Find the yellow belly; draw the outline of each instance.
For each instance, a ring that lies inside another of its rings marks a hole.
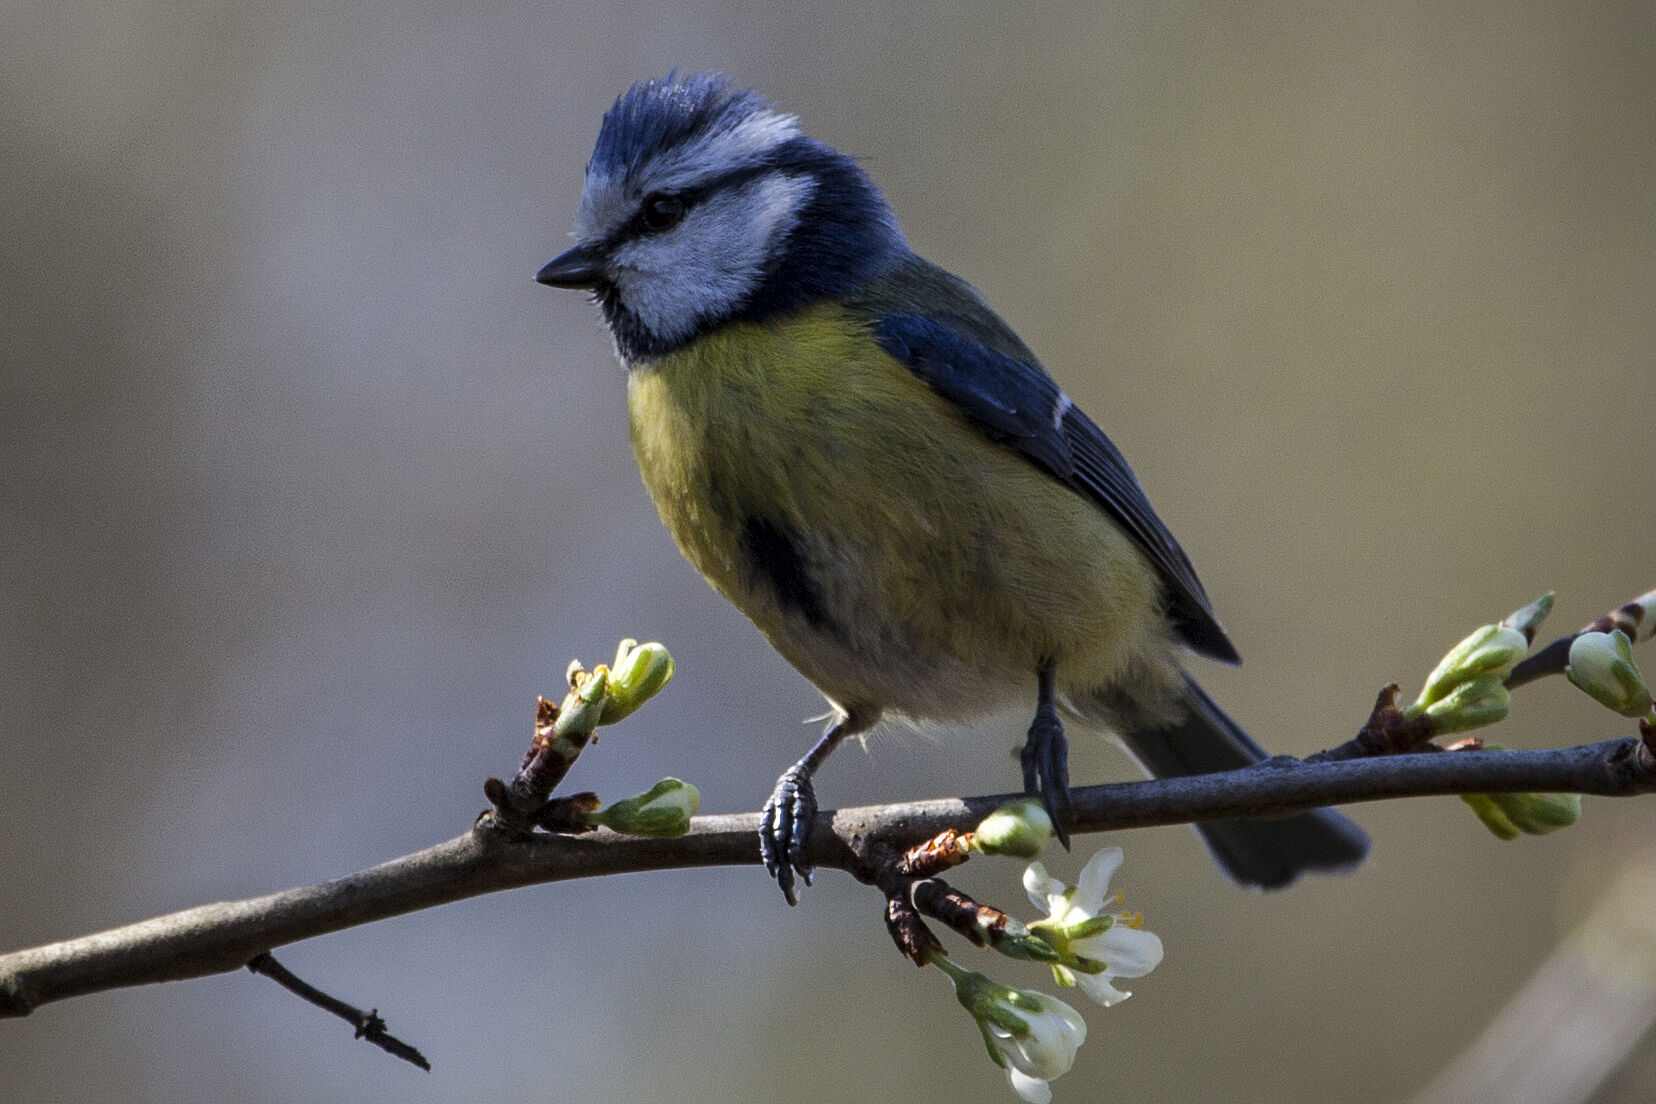
[[[920,719],[952,721],[1033,702],[1034,671],[1047,659],[1056,663],[1060,691],[1072,696],[1164,667],[1168,652],[1156,572],[1100,508],[970,426],[953,407],[881,350],[864,329],[835,307],[759,324],[727,326],[660,360],[634,365],[628,380],[633,445],[644,481],[681,551],[709,582],[748,616],[778,651],[834,702],[853,711],[889,710]]]

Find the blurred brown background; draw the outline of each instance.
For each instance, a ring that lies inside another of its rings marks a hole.
[[[0,947],[29,946],[193,904],[332,877],[461,832],[481,806],[480,779],[516,765],[537,691],[553,691],[569,658],[605,659],[623,634],[664,640],[679,659],[671,690],[582,760],[577,783],[617,797],[673,773],[698,782],[710,811],[753,809],[810,739],[821,701],[677,557],[633,473],[620,377],[593,309],[530,278],[563,245],[601,111],[631,82],[677,66],[725,68],[801,115],[810,132],[865,158],[920,251],[977,283],[1126,452],[1196,563],[1248,665],[1198,674],[1272,749],[1302,754],[1350,736],[1385,680],[1417,681],[1462,633],[1557,587],[1561,631],[1656,584],[1649,418],[1656,311],[1656,17],[1647,3],[1036,5],[479,0],[466,4],[65,0],[0,6]],[[349,1039],[348,1030],[248,974],[77,999],[0,1026],[0,1095],[9,1101],[905,1100],[1014,1100],[939,974],[909,969],[890,949],[871,892],[831,873],[791,911],[757,869],[638,876],[493,896],[298,945],[282,956],[300,974],[385,1015],[436,1062],[428,1077]],[[1656,805],[1589,800],[1583,826],[1547,839],[1500,844],[1452,799],[1357,808],[1376,850],[1361,874],[1262,898],[1224,886],[1188,830],[1131,834],[1120,886],[1168,945],[1168,960],[1121,1009],[1089,1011],[1093,1035],[1057,1100],[1391,1101],[1406,1098],[1463,1048],[1651,833]],[[901,736],[841,755],[823,777],[825,805],[1012,788],[1014,731],[948,744]],[[1553,679],[1524,692],[1498,739],[1521,746],[1604,738],[1626,727]],[[974,867],[966,884],[999,904],[1021,905],[1015,864]],[[1078,782],[1131,774],[1114,751],[1077,748]],[[1649,1100],[1653,1084],[1629,1069],[1599,1099]],[[1040,975],[965,952],[966,960],[1026,985]]]

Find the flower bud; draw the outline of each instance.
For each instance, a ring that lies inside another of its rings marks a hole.
[[[589,672],[572,668],[571,682],[572,687],[559,708],[554,726],[554,732],[558,737],[575,738],[589,736],[600,723],[606,705],[609,688],[609,671],[601,665],[596,670]]]
[[[1550,591],[1545,593],[1534,602],[1514,612],[1499,623],[1501,627],[1516,629],[1522,633],[1528,642],[1533,642],[1540,626],[1552,609],[1555,593]]]
[[[1077,1050],[1086,1038],[1086,1024],[1078,1012],[1067,1004],[1042,992],[1005,987],[982,974],[957,966],[944,955],[934,955],[928,960],[949,975],[959,1001],[975,1019],[991,1059],[1007,1072],[1014,1091],[1029,1104],[1047,1104],[1052,1098],[1049,1082],[1071,1070]]]
[[[1458,687],[1470,682],[1494,676],[1502,682],[1529,649],[1529,639],[1522,629],[1503,624],[1483,626],[1468,636],[1446,654],[1429,676],[1415,704],[1416,710],[1430,706],[1446,697]]]
[[[997,937],[991,938],[991,946],[999,953],[1013,959],[1040,962],[1050,965],[1062,963],[1062,955],[1047,939],[1032,932],[1029,926],[1008,915],[1004,927]]]
[[[1432,719],[1435,735],[1446,735],[1492,724],[1505,718],[1510,708],[1510,695],[1504,685],[1505,673],[1496,672],[1459,684],[1446,696],[1427,707],[1424,712]]]
[[[1580,818],[1582,807],[1582,795],[1550,793],[1510,793],[1497,796],[1497,801],[1507,813],[1510,820],[1528,834],[1540,835],[1573,825]]]
[[[1609,632],[1583,632],[1572,643],[1565,672],[1570,681],[1603,705],[1627,717],[1645,717],[1653,711],[1651,694],[1633,661],[1630,639],[1620,629]]]
[[[700,808],[700,796],[696,786],[675,778],[666,778],[645,793],[619,801],[587,817],[590,824],[606,826],[616,832],[629,835],[660,838],[682,836],[688,831],[691,819]]]
[[[1053,835],[1053,823],[1038,798],[1020,798],[1006,803],[978,824],[973,834],[972,848],[986,855],[1010,855],[1022,858],[1035,858]]]
[[[639,645],[636,641],[628,639],[621,642],[609,674],[608,696],[599,723],[612,724],[628,716],[666,685],[673,673],[674,665],[668,650],[661,644],[652,642]]]
[[[1504,840],[1511,840],[1522,834],[1543,835],[1574,824],[1581,813],[1581,795],[1544,793],[1498,793],[1494,794],[1464,794],[1460,796],[1492,833]]]

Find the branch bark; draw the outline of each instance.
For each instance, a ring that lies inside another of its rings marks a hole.
[[[481,823],[460,837],[339,879],[239,901],[208,904],[80,938],[0,955],[0,1016],[22,1016],[51,1001],[116,988],[237,971],[258,955],[292,942],[482,894],[536,884],[622,873],[758,862],[758,813],[695,817],[688,835],[671,839],[630,838],[604,830],[582,835],[517,834]],[[1328,762],[1275,758],[1239,771],[1094,786],[1074,790],[1070,832],[1087,833],[1214,819],[1288,815],[1319,806],[1404,797],[1486,792],[1566,792],[1624,797],[1656,791],[1656,756],[1638,739],[1622,739],[1570,748],[1532,751],[1457,751]],[[1014,794],[830,810],[817,815],[808,856],[817,867],[842,869],[865,881],[873,877],[870,856],[879,848],[906,849],[947,829],[968,830]]]

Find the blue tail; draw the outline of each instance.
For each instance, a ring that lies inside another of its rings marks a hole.
[[[1220,867],[1232,880],[1247,886],[1270,889],[1286,887],[1307,871],[1338,873],[1351,870],[1365,858],[1370,844],[1366,833],[1347,817],[1330,809],[1319,809],[1279,819],[1234,819],[1199,822],[1195,826]],[[1174,720],[1135,724],[1132,706],[1113,694],[1108,705],[1118,735],[1144,767],[1156,777],[1177,777],[1231,770],[1266,759],[1269,754],[1219,708],[1200,686],[1186,675],[1184,708]]]

